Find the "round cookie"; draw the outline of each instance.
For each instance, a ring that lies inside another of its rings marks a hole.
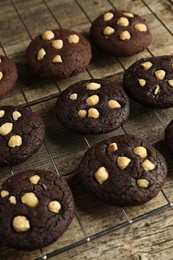
[[[149,29],[145,23],[144,19],[137,15],[133,13],[125,11],[119,10],[111,10],[104,13],[94,20],[91,26],[90,33],[91,38],[98,48],[111,55],[122,57],[131,56],[140,52],[147,48],[147,46],[151,43],[152,37]]]
[[[158,57],[152,57],[141,59],[134,63],[125,71],[123,81],[125,89],[129,96],[130,96],[137,101],[144,105],[159,108],[164,108],[173,106],[173,56],[160,56]]]
[[[0,189],[0,237],[3,238],[2,243],[6,246],[23,250],[32,250],[42,248],[56,241],[65,230],[72,220],[74,213],[74,205],[71,191],[66,181],[61,177],[49,171],[43,170],[26,170],[28,171],[21,172],[7,179],[2,185]]]
[[[41,145],[43,141],[45,129],[44,131],[44,125],[42,119],[36,114],[28,109],[14,106],[1,106],[0,109],[0,166],[8,165],[9,166],[17,164],[22,162],[29,158],[30,156],[38,150]]]
[[[145,203],[155,197],[161,189],[165,181],[167,173],[167,165],[162,155],[153,147],[144,140],[132,135],[123,134],[103,141],[92,146],[86,153],[81,161],[79,169],[81,180],[88,191],[94,194],[98,198],[108,203],[119,206],[133,206]]]
[[[129,103],[128,98],[125,93],[123,89],[116,85],[116,83],[109,80],[99,79],[93,79],[91,80],[87,80],[81,81],[69,87],[61,93],[57,100],[56,107],[56,114],[57,118],[64,126],[70,130],[79,134],[91,134],[106,133],[118,128],[127,118],[129,113]]]
[[[6,94],[12,89],[15,84],[17,80],[18,76],[17,68],[14,62],[9,58],[5,56],[1,55],[0,56],[0,97],[4,96]]]
[[[57,29],[59,30],[46,31],[41,35],[38,36],[31,42],[26,51],[26,59],[29,65],[36,73],[42,77],[49,78],[67,78],[75,75],[83,71],[88,65],[91,59],[91,48],[90,44],[83,36],[76,32],[72,30],[68,29]]]
[[[167,126],[165,130],[165,141],[171,153],[173,153],[173,120],[171,120],[169,124]]]

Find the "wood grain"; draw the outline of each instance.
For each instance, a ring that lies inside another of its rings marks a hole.
[[[107,134],[94,136],[90,135],[85,137],[71,133],[56,121],[54,107],[59,93],[72,84],[83,79],[109,77],[122,87],[123,71],[136,60],[153,55],[173,54],[172,44],[173,38],[173,6],[169,0],[158,1],[154,0],[128,0],[124,1],[112,0],[29,0],[0,0],[0,53],[12,57],[17,64],[19,75],[19,79],[11,92],[0,100],[1,105],[12,105],[28,106],[42,117],[45,124],[46,131],[45,140],[39,151],[25,162],[11,168],[5,167],[1,168],[1,183],[11,175],[11,169],[14,173],[30,168],[40,168],[49,169],[61,175],[68,181],[74,196],[76,207],[76,216],[67,230],[58,241],[40,251],[24,252],[0,247],[0,259],[15,259],[30,260],[49,254],[53,254],[65,247],[65,252],[55,255],[50,259],[103,259],[156,260],[173,259],[173,251],[172,244],[173,240],[172,207],[157,215],[150,216],[152,210],[167,205],[167,201],[173,201],[173,191],[172,187],[173,177],[173,157],[169,152],[164,142],[164,130],[173,117],[173,108],[163,109],[153,109],[145,107],[131,100],[130,105],[131,109],[129,118],[122,127]],[[116,8],[131,11],[143,16],[151,30],[153,37],[153,41],[147,50],[135,56],[127,58],[117,58],[104,54],[93,45],[93,58],[86,71],[70,79],[56,81],[40,79],[32,73],[25,62],[25,51],[32,38],[48,29],[61,28],[71,28],[77,31],[89,39],[89,32],[92,21],[99,15],[112,8]],[[88,146],[104,139],[124,132],[132,133],[145,138],[157,148],[166,158],[169,170],[168,177],[163,189],[166,196],[161,192],[152,201],[139,207],[125,208],[126,216],[122,209],[105,204],[86,192],[80,182],[78,174],[78,165]],[[145,213],[149,217],[129,225],[128,219],[134,220]],[[124,227],[110,233],[106,232],[120,225]],[[75,242],[84,243],[84,244],[73,248]],[[87,236],[91,236],[92,241],[86,242]],[[98,237],[100,231],[102,236]]]

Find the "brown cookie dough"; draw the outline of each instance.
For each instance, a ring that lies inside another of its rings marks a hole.
[[[24,250],[32,250],[44,247],[56,241],[65,230],[72,220],[74,213],[74,205],[72,193],[66,181],[61,177],[49,171],[41,170],[26,170],[28,171],[21,172],[7,179],[0,187],[0,239],[2,240],[2,244],[14,248]]]
[[[73,85],[69,87],[59,95],[56,105],[56,114],[57,118],[65,127],[74,132],[81,134],[91,134],[106,133],[118,128],[127,118],[129,114],[129,101],[123,89],[114,82],[109,80],[101,79],[94,79],[90,80],[86,80],[78,82]]]
[[[24,161],[34,154],[40,147],[43,141],[45,131],[43,122],[41,118],[37,114],[33,112],[28,109],[14,106],[1,106],[0,109],[0,166],[8,165],[9,166],[18,164]]]
[[[18,76],[17,68],[14,62],[9,58],[5,56],[1,55],[0,56],[0,97],[4,96],[6,94],[12,89],[15,84],[17,80]]]
[[[137,101],[144,105],[159,108],[164,108],[173,106],[173,56],[168,56],[164,56],[152,57],[141,59],[132,64],[129,68],[125,71],[123,81],[125,89],[129,96],[130,96]]]
[[[119,135],[103,141],[92,146],[86,153],[81,161],[79,169],[80,177],[86,189],[100,199],[108,203],[119,206],[133,206],[145,203],[157,195],[161,189],[165,181],[167,173],[167,166],[164,158],[155,148],[139,137],[132,135]]]
[[[149,29],[145,23],[144,19],[138,15],[130,12],[119,10],[110,10],[101,15],[94,20],[91,26],[90,33],[91,38],[98,48],[111,55],[120,57],[131,56],[140,52],[147,48],[147,46],[151,43],[152,37]]]
[[[26,51],[26,59],[29,65],[33,71],[42,77],[49,78],[67,78],[75,75],[83,71],[88,65],[92,57],[90,43],[81,35],[73,30],[67,29],[58,29],[56,30],[49,30],[38,36],[31,42]]]

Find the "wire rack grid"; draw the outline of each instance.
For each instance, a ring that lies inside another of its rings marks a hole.
[[[121,210],[124,217],[125,221],[122,222],[102,230],[91,235],[88,234],[84,226],[79,214],[77,210],[75,210],[75,215],[81,229],[84,238],[52,251],[48,253],[44,252],[44,249],[40,250],[40,256],[35,259],[48,259],[59,254],[88,242],[96,239],[100,237],[109,234],[107,233],[118,231],[118,230],[131,224],[147,218],[173,207],[173,202],[169,198],[168,194],[163,190],[161,192],[163,198],[165,202],[163,205],[153,209],[143,214],[140,214],[132,218],[129,213],[127,208],[122,208]],[[25,28],[31,40],[32,40],[32,35],[29,30],[16,6],[15,1],[10,0],[11,4],[16,12],[21,22]],[[46,139],[44,142],[45,147],[51,163],[56,173],[60,175],[57,165],[47,144]],[[46,0],[41,0],[57,24],[57,27],[62,28],[61,24],[55,16],[48,4]],[[22,85],[19,78],[18,85],[28,108],[32,110],[32,106],[28,100],[22,88]],[[77,4],[81,11],[90,24],[92,22],[90,18],[79,1],[75,0],[74,2]],[[165,25],[161,20],[143,0],[141,1],[149,10],[163,25],[169,32],[172,36],[172,32]],[[164,122],[158,112],[155,109],[153,112],[165,129],[166,126]],[[83,139],[89,149],[91,147],[90,143],[87,137],[83,135]],[[117,58],[116,60],[124,71],[125,68],[121,60]],[[108,2],[112,8],[116,8],[116,7],[111,0],[108,0]],[[123,124],[121,127],[124,133],[128,133],[126,128]],[[55,80],[55,84],[59,92],[61,92],[61,89]],[[1,48],[6,56],[6,52],[2,44],[0,43]],[[93,77],[89,69],[87,69],[88,74],[93,80]],[[147,48],[149,55],[154,56],[152,52]],[[11,174],[14,175],[13,169],[11,167],[10,170]],[[168,1],[172,4],[172,1]]]

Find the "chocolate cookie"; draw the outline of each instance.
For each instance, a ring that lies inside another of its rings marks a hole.
[[[57,100],[56,107],[56,112],[57,118],[64,126],[70,130],[80,134],[91,134],[106,133],[120,127],[121,123],[127,119],[129,112],[129,103],[128,98],[122,88],[116,85],[116,83],[109,80],[99,80],[94,79],[81,81],[71,86],[61,93]]]
[[[90,33],[91,38],[98,48],[111,55],[121,57],[130,56],[138,53],[142,51],[147,48],[147,46],[151,43],[152,37],[150,31],[145,23],[144,19],[137,15],[133,13],[125,11],[117,10],[111,10],[101,15],[97,18],[93,22],[91,26]]]
[[[160,108],[164,108],[173,106],[173,56],[160,56],[158,57],[152,57],[139,60],[133,64],[125,71],[124,76],[124,87],[127,93],[133,98],[137,101],[144,105],[147,105],[153,107]]]
[[[172,154],[173,152],[173,120],[171,120],[171,121],[168,125],[165,130],[165,139],[166,143],[169,148],[169,149],[171,152]]]
[[[0,166],[10,165],[14,165],[23,162],[39,149],[43,141],[44,135],[44,126],[42,121],[40,117],[36,114],[27,109],[14,106],[1,106],[0,109]]]
[[[57,30],[47,31],[37,37],[31,42],[26,51],[26,58],[29,65],[36,73],[43,77],[48,78],[67,78],[75,75],[85,70],[91,59],[91,49],[90,44],[83,36],[76,32],[72,30],[68,29],[59,29]]]
[[[7,93],[12,89],[16,82],[18,77],[17,69],[15,63],[9,58],[5,56],[1,55],[0,56],[0,97],[4,96]]]
[[[21,172],[7,179],[2,185],[0,189],[0,238],[2,238],[2,243],[9,247],[25,250],[32,250],[44,247],[52,243],[57,240],[59,236],[63,233],[72,220],[74,213],[74,205],[71,191],[66,181],[61,177],[49,171],[41,170],[30,170]]]
[[[119,135],[96,144],[87,151],[82,160],[79,167],[80,177],[85,187],[97,197],[105,202],[119,206],[131,206],[143,204],[150,200],[159,193],[164,183],[167,173],[167,168],[166,163],[162,155],[153,147],[144,140],[132,135]]]

